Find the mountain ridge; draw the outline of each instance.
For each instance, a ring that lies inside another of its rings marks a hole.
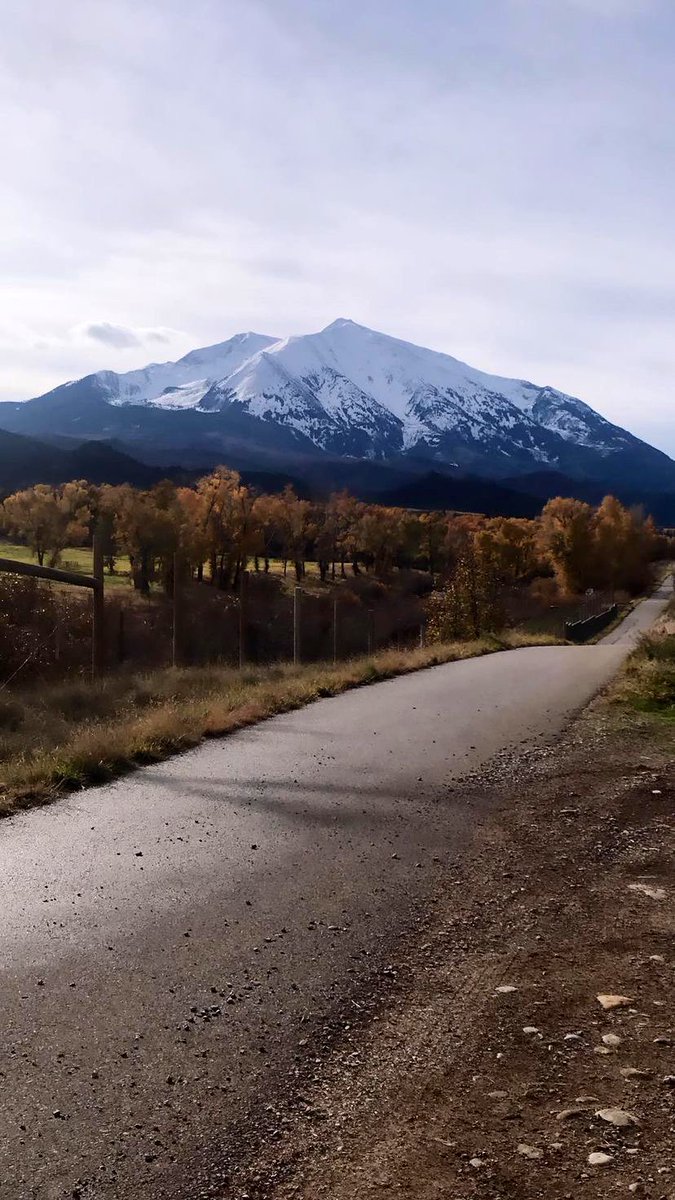
[[[207,465],[245,445],[248,453],[290,462],[294,457],[321,458],[325,456],[386,462],[413,456],[451,470],[497,479],[546,470],[581,479],[611,480],[639,487],[648,473],[651,490],[675,490],[675,461],[609,421],[584,402],[552,387],[485,373],[439,351],[429,350],[339,317],[320,332],[279,339],[249,331],[212,346],[195,349],[174,363],[153,364],[124,374],[104,370],[69,382],[22,404],[0,404],[0,427],[36,436],[55,434],[121,441],[130,453],[142,456],[144,448],[175,458],[190,447]]]

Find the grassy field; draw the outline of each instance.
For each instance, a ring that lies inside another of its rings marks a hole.
[[[65,547],[58,565],[60,569],[91,575],[93,568],[92,549],[80,547]],[[121,555],[116,559],[114,575],[105,574],[105,588],[132,588],[129,558],[125,555]],[[27,546],[5,539],[0,539],[0,557],[18,560],[24,562],[36,563],[36,558]],[[306,575],[303,585],[309,582],[316,583],[320,579],[318,563],[314,562],[305,563]],[[283,562],[279,559],[270,559],[270,574],[283,577]],[[295,584],[295,574],[291,563],[287,567],[287,579],[290,587]]]
[[[203,738],[223,735],[268,717],[359,686],[442,663],[553,640],[512,633],[498,639],[491,637],[471,642],[435,645],[410,651],[389,650],[336,665],[279,666],[240,671],[218,667],[183,670],[162,669],[147,675],[120,674],[95,684],[78,681],[56,684],[25,692],[0,693],[0,816],[26,806],[49,802],[65,792],[111,778],[140,763],[156,761],[199,743]]]
[[[64,550],[58,565],[60,569],[91,575],[93,568],[93,557],[91,549],[80,547],[68,547]],[[17,560],[23,562],[36,563],[37,561],[30,549],[24,545],[4,539],[0,539],[0,557]],[[105,580],[106,588],[113,587],[131,587],[130,567],[128,556],[120,556],[116,563],[116,573],[112,577],[106,573]]]

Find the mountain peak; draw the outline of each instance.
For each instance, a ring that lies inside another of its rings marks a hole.
[[[365,329],[366,327],[360,325],[348,318],[340,317],[333,321],[322,330],[321,333],[326,333],[347,327],[355,329]]]

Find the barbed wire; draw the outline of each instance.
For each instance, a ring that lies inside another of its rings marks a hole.
[[[9,677],[0,684],[0,692],[4,691],[18,674],[32,661],[41,650],[45,648],[51,639],[56,637],[59,629],[58,623],[56,624],[49,635],[41,642],[37,644],[26,658],[12,673]]]

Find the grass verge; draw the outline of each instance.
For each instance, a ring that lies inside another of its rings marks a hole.
[[[76,681],[24,693],[0,694],[0,817],[30,806],[50,802],[69,791],[111,779],[139,764],[157,761],[196,745],[206,737],[221,736],[273,716],[356,687],[444,663],[528,645],[559,644],[559,639],[511,631],[499,637],[486,637],[476,641],[433,645],[413,650],[386,650],[338,664],[283,665],[239,671],[216,667],[156,671],[148,675],[119,675],[95,684]]]

